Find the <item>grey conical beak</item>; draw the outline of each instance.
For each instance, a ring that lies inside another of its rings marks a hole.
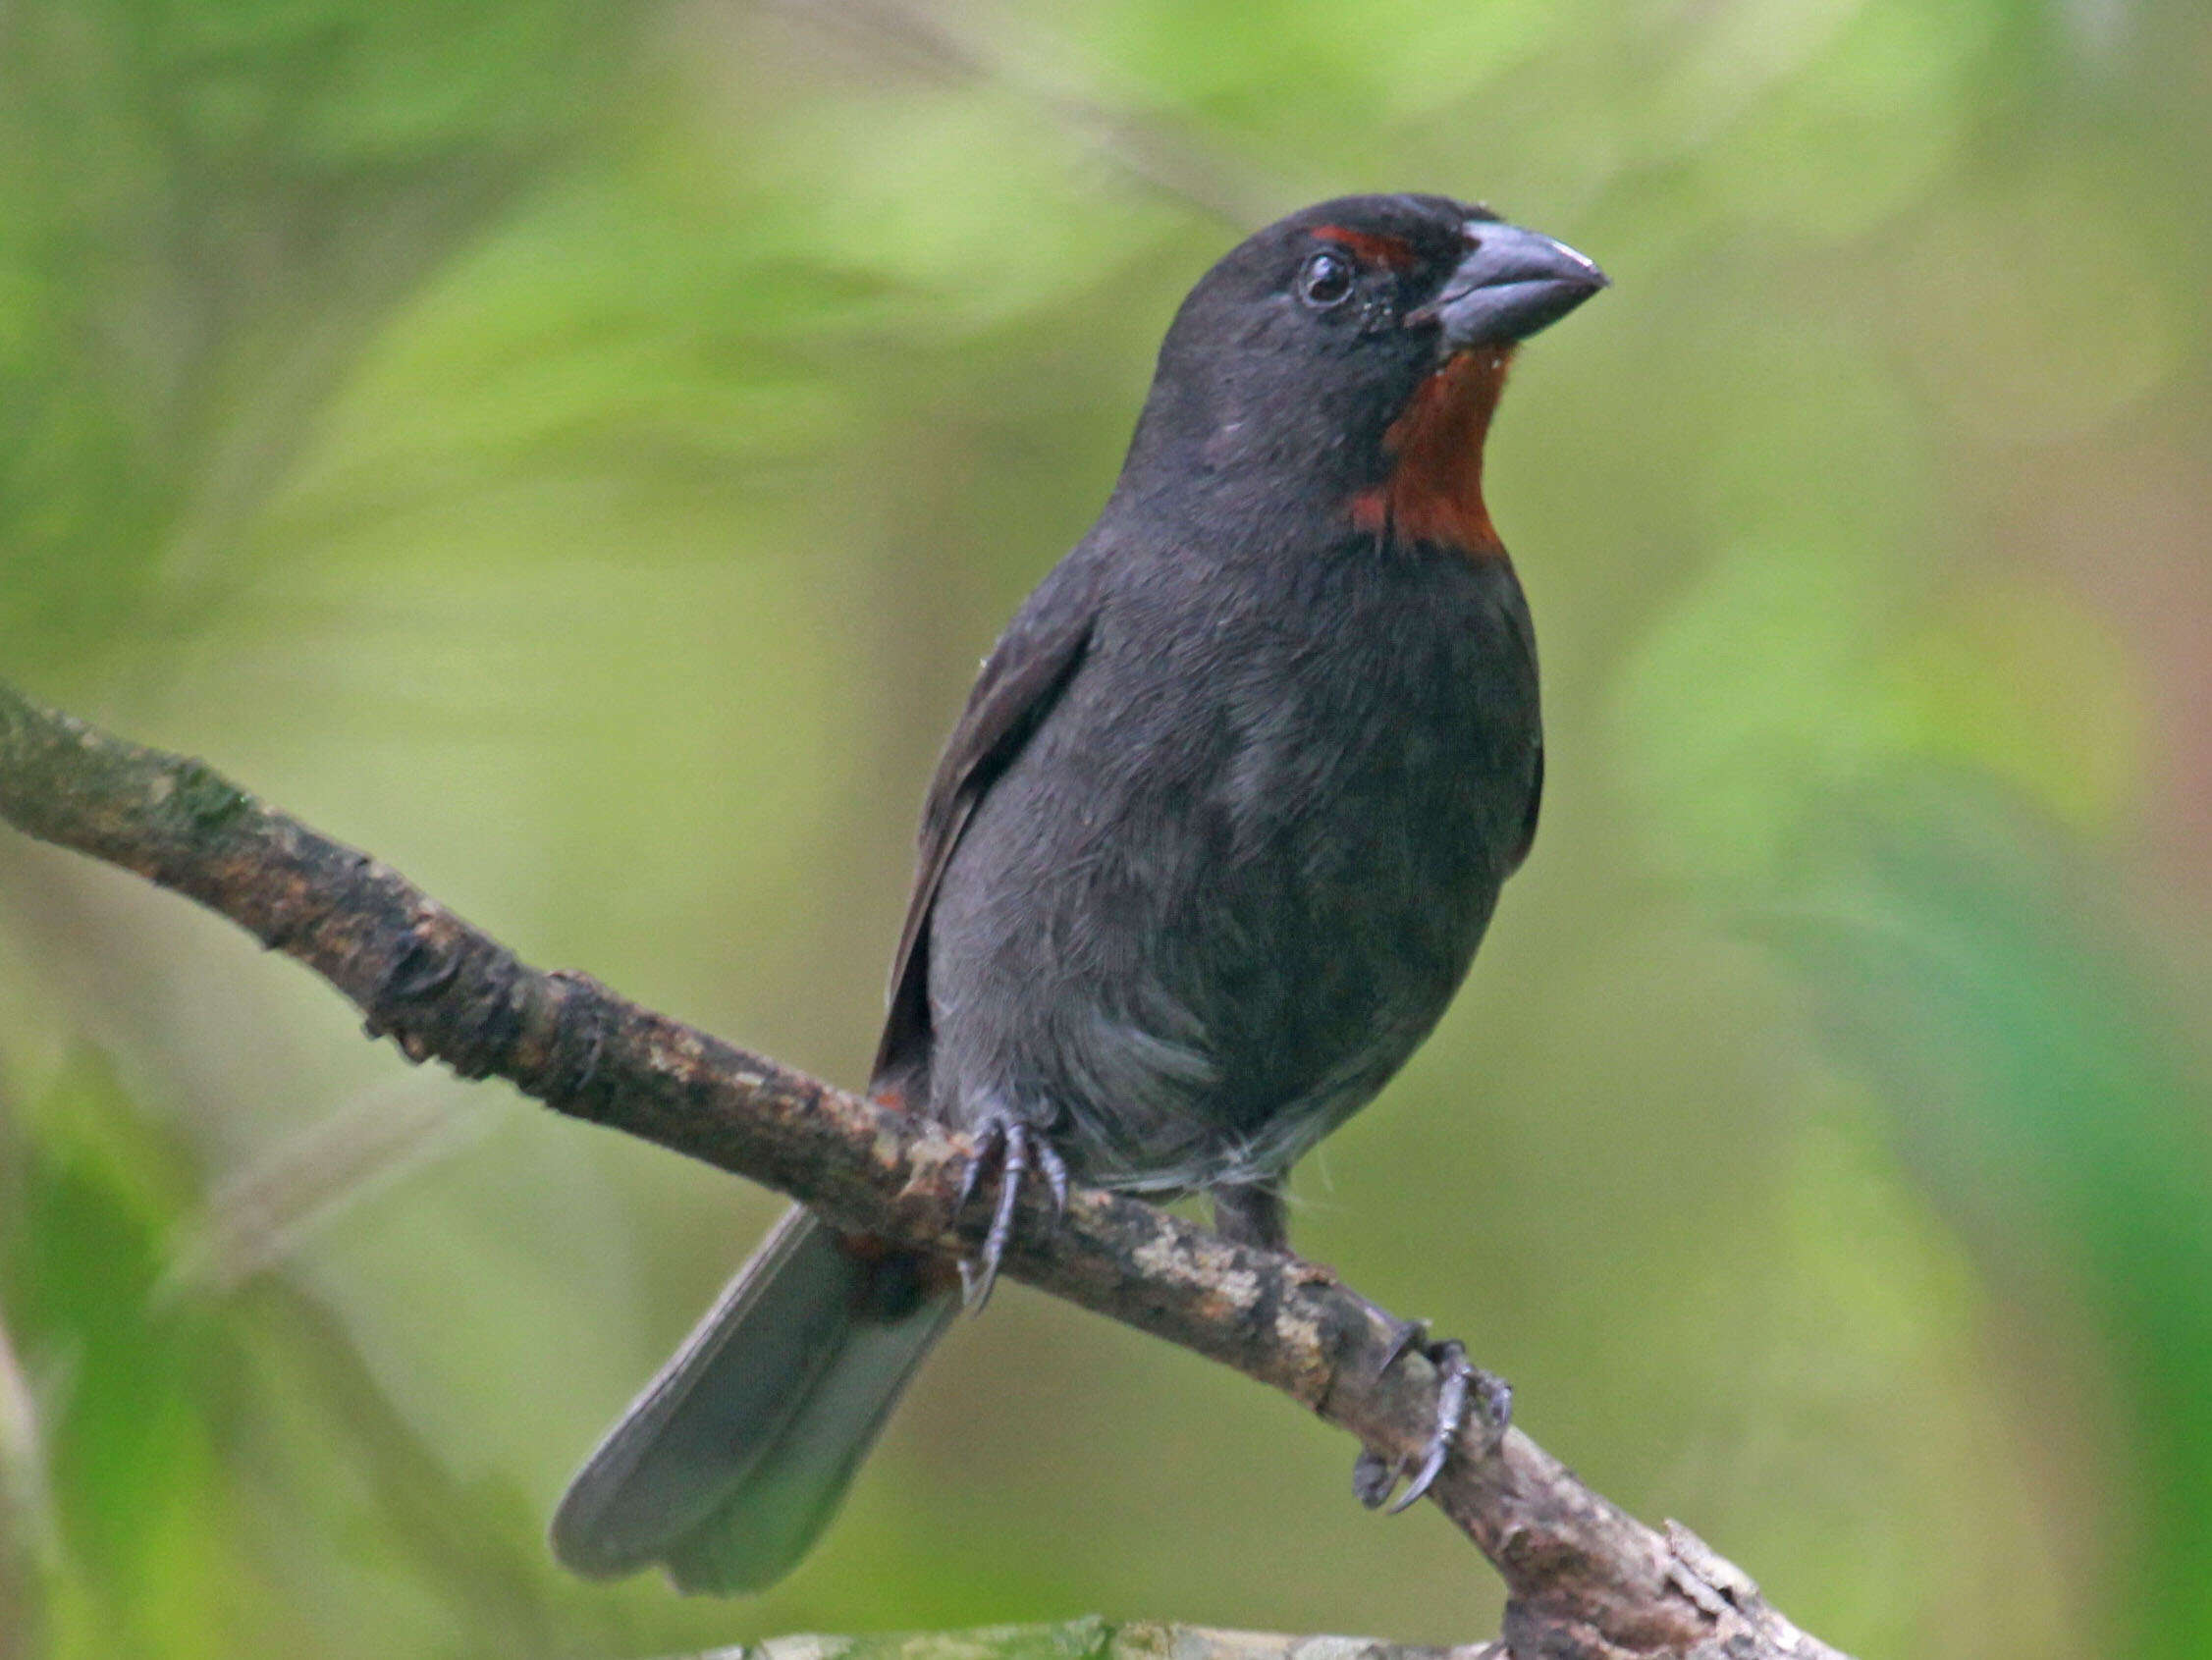
[[[1609,283],[1593,261],[1560,241],[1525,229],[1495,221],[1470,220],[1467,225],[1468,252],[1436,297],[1408,318],[1409,323],[1439,323],[1444,350],[1453,351],[1476,346],[1509,344],[1524,340],[1564,316]]]

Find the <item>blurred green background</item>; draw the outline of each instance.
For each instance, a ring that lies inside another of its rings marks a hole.
[[[2191,0],[1095,0],[1085,8],[458,0],[19,0],[0,10],[0,674],[135,737],[190,752],[409,874],[516,947],[849,1085],[870,1053],[921,785],[980,653],[1103,499],[1175,298],[1240,230],[1325,193],[1409,187],[1478,197],[1596,256],[1617,287],[1526,352],[1491,445],[1490,497],[1538,616],[1551,734],[1545,828],[1461,1000],[1410,1071],[1299,1173],[1299,1244],[1400,1311],[1430,1316],[1518,1385],[1522,1423],[1619,1502],[1690,1522],[1807,1627],[1863,1656],[2212,1655],[2212,1076],[2203,1043],[2212,812],[2211,13]],[[0,835],[0,1656],[647,1656],[792,1631],[934,1627],[1087,1613],[1465,1641],[1495,1630],[1495,1581],[1432,1513],[1384,1524],[1349,1501],[1349,1444],[1232,1376],[1011,1287],[931,1365],[823,1550],[772,1596],[727,1604],[565,1580],[540,1544],[561,1482],[776,1210],[772,1196],[371,1047],[338,998],[222,925],[109,870]]]

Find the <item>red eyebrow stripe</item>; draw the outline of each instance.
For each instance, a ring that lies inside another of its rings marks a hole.
[[[1323,225],[1315,228],[1315,236],[1340,242],[1365,260],[1390,268],[1403,268],[1415,264],[1418,256],[1411,243],[1397,237],[1357,231],[1334,225]]]

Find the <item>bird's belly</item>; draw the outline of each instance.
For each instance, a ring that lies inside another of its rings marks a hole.
[[[1275,1175],[1380,1088],[1438,1020],[1473,958],[1526,814],[1536,744],[1534,696],[1481,631],[1419,616],[1411,628],[1352,628],[1339,645],[1271,650],[1272,636],[1201,658],[1155,648],[1138,672],[1113,661],[1080,683],[982,803],[947,870],[931,927],[932,1105],[957,1123],[999,1108],[1044,1121],[1084,1178],[1137,1188],[1189,1189]]]

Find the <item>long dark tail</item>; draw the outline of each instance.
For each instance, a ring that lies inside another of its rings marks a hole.
[[[888,1251],[838,1233],[800,1206],[784,1215],[714,1307],[575,1475],[553,1520],[552,1546],[566,1567],[592,1578],[620,1577],[659,1561],[682,1589],[728,1594],[765,1588],[795,1566],[827,1524],[912,1374],[957,1309],[957,1295],[932,1258]]]

